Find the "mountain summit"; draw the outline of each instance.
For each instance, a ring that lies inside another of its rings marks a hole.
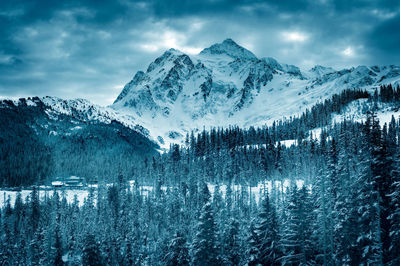
[[[227,39],[220,43],[212,45],[193,57],[174,49],[168,50],[150,64],[146,71],[138,71],[131,81],[127,83],[111,107],[116,110],[132,116],[135,121],[150,131],[150,135],[161,143],[179,142],[187,132],[205,127],[236,125],[244,127],[261,125],[286,116],[292,116],[344,89],[357,88],[372,90],[383,84],[400,84],[400,66],[360,66],[337,71],[331,68],[318,65],[306,72],[293,65],[283,64],[270,57],[259,59],[251,52],[239,45],[231,39]]]
[[[215,55],[224,54],[229,56],[233,58],[236,58],[248,60],[257,60],[257,57],[251,52],[243,47],[239,45],[235,42],[232,39],[228,38],[221,43],[215,44],[207,48],[200,52],[200,55]]]

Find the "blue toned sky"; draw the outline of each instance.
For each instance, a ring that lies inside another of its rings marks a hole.
[[[400,0],[368,0],[353,1],[345,0],[290,0],[248,1],[202,0],[174,1],[157,0],[149,1],[101,1],[91,0],[83,1],[25,0],[0,0],[0,97],[20,97],[49,95],[64,98],[85,98],[101,105],[111,104],[126,83],[132,78],[136,71],[146,69],[148,64],[168,48],[175,48],[190,54],[195,54],[215,43],[231,38],[260,57],[272,56],[280,62],[293,64],[307,70],[316,64],[331,66],[337,69],[360,65],[400,64]]]

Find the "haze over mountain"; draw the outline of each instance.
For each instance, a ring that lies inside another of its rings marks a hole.
[[[293,65],[281,63],[270,57],[258,58],[250,51],[239,45],[230,38],[205,49],[193,57],[175,49],[168,50],[150,64],[146,71],[138,71],[131,81],[127,83],[111,108],[134,118],[136,122],[149,130],[152,137],[161,143],[180,142],[185,134],[191,130],[213,127],[235,125],[243,127],[264,125],[270,123],[274,120],[299,114],[314,104],[346,89],[355,88],[372,90],[383,84],[400,84],[400,67],[392,65],[388,66],[359,66],[348,69],[337,70],[327,67],[318,65],[308,70],[301,69]]]

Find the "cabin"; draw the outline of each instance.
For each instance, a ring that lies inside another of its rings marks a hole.
[[[80,188],[85,186],[86,185],[85,178],[81,177],[73,176],[69,176],[71,177],[63,178],[58,178],[55,181],[51,182],[52,187],[57,188],[66,188],[64,187],[73,188]]]
[[[64,179],[64,182],[65,186],[70,187],[83,187],[85,182],[84,178],[75,176],[71,176],[71,177]]]
[[[52,181],[51,183],[52,187],[58,188],[63,187],[64,183],[61,181]]]

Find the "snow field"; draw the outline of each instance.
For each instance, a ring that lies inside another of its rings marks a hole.
[[[249,201],[251,197],[258,203],[264,196],[267,193],[271,194],[273,188],[279,192],[283,189],[284,194],[291,185],[291,181],[285,178],[284,182],[267,180],[258,183],[257,186],[251,186],[232,185],[232,191],[233,195],[246,191],[249,195]],[[85,200],[88,196],[90,187],[82,189],[65,188],[56,190],[42,187],[38,189],[40,199],[44,200],[53,196],[55,190],[58,192],[61,199],[65,197],[68,203],[73,203],[76,196],[79,206],[83,205]],[[17,197],[18,191],[4,190],[0,190],[0,208],[4,207],[9,199],[11,206],[13,206]],[[140,194],[146,199],[155,188],[152,186],[139,186]],[[30,197],[32,190],[24,189],[19,192],[24,202]],[[209,190],[213,198],[218,186],[214,184],[207,184]],[[219,190],[223,198],[226,198],[227,185],[220,185]],[[300,179],[295,181],[296,186],[299,188],[303,187],[305,181]],[[166,191],[173,188],[162,185],[161,190]],[[96,198],[97,185],[93,185],[95,196]],[[134,186],[134,181],[130,181],[131,190]],[[106,185],[110,186],[111,184]]]

